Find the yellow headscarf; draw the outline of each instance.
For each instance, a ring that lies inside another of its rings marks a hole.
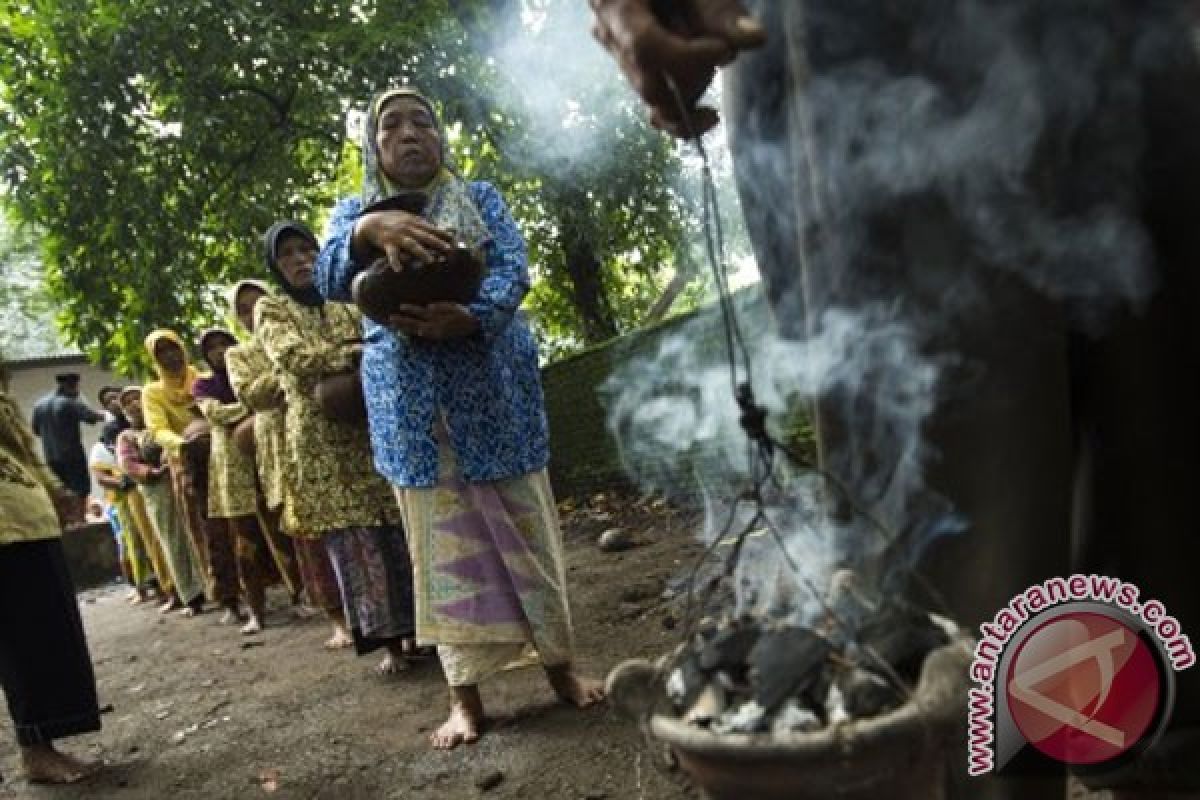
[[[194,402],[191,392],[193,383],[200,375],[189,363],[181,373],[168,373],[158,361],[154,350],[158,343],[165,340],[176,344],[186,356],[187,349],[182,339],[175,332],[168,329],[157,329],[145,338],[145,346],[152,359],[155,371],[162,386],[165,398],[171,405],[179,407],[191,406]]]

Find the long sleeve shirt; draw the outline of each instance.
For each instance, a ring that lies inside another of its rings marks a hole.
[[[51,493],[60,490],[59,482],[46,466],[37,461],[24,442],[29,435],[15,403],[4,392],[0,390],[0,546],[24,542],[55,538],[61,535],[61,529]]]
[[[214,397],[196,392],[197,403],[201,413],[211,424],[212,434],[208,478],[208,512],[210,517],[222,519],[253,515],[256,509],[257,491],[254,460],[236,447],[232,439],[233,426],[248,416],[249,410],[242,402],[226,403]]]
[[[255,464],[259,480],[268,508],[275,509],[281,506],[284,500],[284,482],[287,478],[287,455],[282,404],[282,387],[277,371],[255,335],[250,340],[227,351],[226,360],[230,381],[238,398],[254,412],[255,448]]]
[[[255,332],[287,395],[285,434],[288,478],[285,482],[283,525],[293,535],[314,537],[342,529],[395,523],[400,518],[393,494],[384,479],[374,470],[367,430],[332,419],[322,412],[313,394],[320,378],[353,368],[361,321],[355,308],[333,303],[317,308],[302,305],[285,296],[267,296],[258,302],[255,312]]]
[[[32,416],[32,431],[41,438],[44,456],[47,462],[84,461],[86,457],[82,442],[80,424],[95,424],[105,419],[104,415],[93,410],[77,397],[73,397],[58,391],[43,398],[35,405]]]
[[[549,457],[548,434],[535,339],[517,311],[530,285],[525,243],[499,192],[490,183],[471,182],[470,193],[492,238],[484,246],[486,272],[477,299],[467,307],[480,322],[480,330],[469,337],[436,342],[407,336],[367,320],[362,370],[376,468],[396,486],[414,488],[435,486],[438,479],[438,446],[434,435],[435,425],[443,422],[463,475],[469,482],[485,482],[520,476],[546,467]],[[352,232],[362,208],[360,199],[350,198],[338,203],[330,223],[330,235],[316,262],[316,286],[329,301],[352,302],[351,282],[366,265],[356,261],[351,244]]]

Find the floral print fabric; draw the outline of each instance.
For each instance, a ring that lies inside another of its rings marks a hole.
[[[226,361],[231,382],[239,399],[254,411],[255,463],[257,474],[267,508],[274,511],[283,505],[287,458],[284,411],[280,408],[270,408],[280,387],[279,376],[256,335],[247,342],[227,351]]]
[[[474,182],[468,187],[492,238],[484,246],[486,272],[478,299],[468,307],[481,323],[481,331],[467,338],[438,342],[410,338],[367,320],[365,332],[366,344],[362,366],[376,467],[396,486],[414,488],[438,485],[438,447],[434,437],[435,422],[442,416],[464,477],[468,482],[485,482],[524,475],[544,468],[549,460],[548,436],[535,340],[517,310],[530,286],[525,243],[499,192],[487,182]],[[355,262],[350,247],[351,232],[363,205],[357,197],[339,202],[330,224],[330,235],[316,263],[317,286],[330,301],[351,302],[351,281],[366,265]]]
[[[388,483],[373,469],[367,428],[334,420],[323,414],[313,395],[321,378],[354,368],[356,344],[360,337],[360,315],[351,307],[334,304],[317,307],[304,306],[285,296],[268,296],[259,301],[255,310],[255,331],[267,355],[277,371],[287,399],[285,426],[289,477],[285,486],[283,528],[295,536],[318,536],[335,530],[386,525],[399,521]]]

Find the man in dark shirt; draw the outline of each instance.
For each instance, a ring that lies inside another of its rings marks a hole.
[[[57,390],[38,401],[33,410],[32,425],[35,434],[41,438],[44,457],[47,464],[68,490],[82,498],[88,495],[91,485],[86,456],[81,440],[80,423],[95,424],[104,420],[104,415],[93,410],[79,398],[79,375],[74,373],[56,375]]]

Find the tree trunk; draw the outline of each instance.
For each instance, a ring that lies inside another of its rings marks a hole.
[[[619,331],[603,284],[602,263],[593,244],[587,236],[578,232],[578,227],[569,223],[563,226],[564,234],[563,246],[565,265],[571,284],[571,301],[582,321],[585,340],[588,344],[598,344],[619,335]]]

